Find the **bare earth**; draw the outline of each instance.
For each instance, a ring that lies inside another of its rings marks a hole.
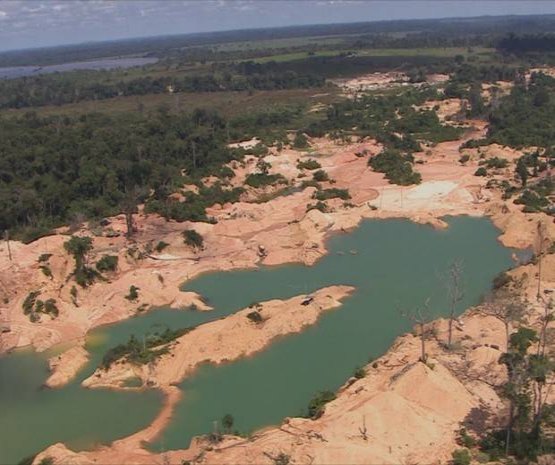
[[[45,385],[51,388],[60,387],[66,384],[69,380],[73,379],[80,369],[85,366],[89,359],[89,354],[80,344],[60,354],[49,359],[49,367],[52,373],[46,381]]]

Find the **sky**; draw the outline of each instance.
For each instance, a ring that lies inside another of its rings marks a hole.
[[[515,14],[542,14],[555,13],[555,1],[521,0],[508,1],[442,0],[388,0],[382,1],[364,0],[0,0],[0,50],[29,48],[136,37],[250,28],[285,26],[292,25],[384,20]]]

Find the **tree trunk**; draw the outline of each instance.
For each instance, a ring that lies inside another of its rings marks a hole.
[[[421,337],[421,361],[426,364],[426,360],[425,341],[425,327],[424,323],[420,323]]]
[[[126,234],[127,240],[131,238],[133,234],[133,214],[131,210],[127,210],[125,213],[126,225]]]
[[[4,237],[7,245],[8,257],[10,261],[12,261],[12,257],[10,245],[9,235],[9,231],[7,229],[4,234]]]
[[[510,442],[511,438],[513,421],[514,413],[514,404],[512,400],[511,399],[509,410],[509,416],[506,430],[506,434],[505,455],[509,457],[510,447]]]
[[[538,276],[537,289],[537,293],[536,297],[538,301],[541,299],[541,282],[542,262],[542,255],[540,250],[540,254],[538,256]]]

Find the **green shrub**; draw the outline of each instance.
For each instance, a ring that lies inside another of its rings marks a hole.
[[[203,249],[204,240],[201,234],[196,231],[192,229],[183,231],[184,243],[189,246],[195,249]]]
[[[368,163],[375,171],[384,173],[386,177],[392,184],[405,185],[419,184],[421,181],[421,175],[413,170],[412,165],[414,158],[410,155],[407,154],[403,155],[399,151],[391,149],[385,149],[377,155],[369,159]]]
[[[467,448],[471,448],[475,446],[476,445],[476,441],[473,437],[469,435],[465,428],[460,428],[458,436],[457,441],[460,445],[465,447]]]
[[[41,291],[33,291],[28,294],[22,305],[24,314],[29,316],[31,322],[39,321],[41,313],[50,315],[53,319],[59,315],[59,311],[56,305],[56,300],[52,298],[43,301],[37,298]]]
[[[218,174],[218,177],[222,178],[226,178],[229,179],[235,177],[235,173],[234,170],[227,166],[223,166],[220,170]]]
[[[474,174],[475,176],[479,176],[483,177],[487,176],[487,172],[486,168],[482,166],[477,169]]]
[[[57,317],[59,314],[59,309],[58,309],[56,304],[56,300],[52,298],[48,299],[44,302],[43,312],[53,317]]]
[[[466,449],[459,449],[452,452],[452,464],[455,465],[470,465],[471,459],[471,457],[470,452]]]
[[[257,188],[272,185],[279,183],[283,184],[287,182],[283,176],[279,174],[253,173],[247,176],[244,183],[252,187]]]
[[[39,256],[38,261],[40,263],[48,262],[52,254],[48,253],[44,253]]]
[[[324,391],[321,391],[314,395],[310,401],[308,407],[306,415],[307,418],[316,419],[322,416],[324,412],[326,404],[336,398],[336,396],[334,392],[328,390]]]
[[[463,154],[459,159],[459,163],[463,165],[467,163],[470,159],[470,155],[466,154]]]
[[[54,465],[54,463],[55,463],[53,458],[49,456],[50,457],[45,457],[37,464],[40,465]]]
[[[82,287],[86,287],[92,284],[97,277],[99,277],[98,272],[91,268],[86,266],[82,266],[81,268],[75,270],[75,274],[74,274],[76,282]]]
[[[322,182],[327,181],[329,180],[329,176],[326,171],[322,170],[319,170],[313,173],[313,180],[317,182]]]
[[[478,148],[485,145],[488,145],[488,141],[484,139],[479,140],[473,139],[471,139],[465,142],[466,143],[461,144],[460,148],[464,149],[465,148]]]
[[[354,372],[353,376],[357,379],[361,379],[365,377],[366,376],[366,372],[365,368],[361,367],[357,367]]]
[[[326,204],[324,202],[320,201],[319,201],[314,204],[311,204],[307,205],[307,209],[306,210],[307,212],[314,209],[321,211],[323,213],[327,212],[328,209]]]
[[[514,203],[524,205],[525,212],[538,212],[549,205],[548,199],[531,189],[525,189],[522,193],[518,198],[514,200]]]
[[[317,161],[312,159],[307,159],[309,160],[299,160],[297,164],[297,168],[300,170],[303,169],[309,170],[313,170],[321,168],[321,165]]]
[[[43,274],[47,277],[51,279],[53,278],[52,272],[49,266],[47,265],[40,265],[39,267]]]
[[[104,255],[96,264],[97,270],[101,272],[107,272],[116,271],[118,264],[118,256],[108,255]]]
[[[508,285],[508,284],[512,282],[512,277],[506,272],[501,272],[497,275],[496,275],[493,281],[492,285],[494,290],[497,290]]]
[[[295,136],[293,143],[293,147],[299,149],[303,149],[308,147],[308,140],[304,134],[300,131],[298,131]]]
[[[133,285],[131,285],[129,289],[129,291],[128,295],[125,296],[125,300],[126,299],[130,301],[136,301],[138,298],[138,291],[141,289]]]
[[[74,276],[76,281],[80,286],[85,287],[91,284],[98,275],[96,271],[90,268],[85,265],[85,259],[87,255],[93,248],[91,237],[84,237],[72,236],[69,240],[64,243],[64,247],[69,254],[73,255],[75,262]]]
[[[161,333],[157,332],[147,336],[141,341],[133,335],[130,338],[127,343],[119,345],[107,351],[102,360],[100,367],[106,370],[115,362],[121,359],[125,359],[134,364],[147,364],[169,351],[167,344],[190,331],[192,328],[186,328],[175,330],[168,329]]]
[[[161,252],[167,247],[169,246],[169,244],[163,241],[159,241],[155,247],[156,252],[160,253]]]
[[[500,169],[508,166],[508,160],[501,158],[495,157],[494,157],[487,159],[485,162],[485,166],[488,168]]]
[[[303,180],[301,184],[301,189],[304,189],[308,187],[313,187],[317,189],[320,189],[320,184],[315,180]]]
[[[262,322],[263,320],[262,316],[261,315],[258,311],[252,311],[247,314],[247,318],[252,322],[257,323],[257,324]]]
[[[329,189],[321,190],[314,192],[313,198],[319,201],[322,201],[334,198],[339,198],[343,200],[347,200],[352,199],[347,189],[331,188]]]
[[[37,298],[40,294],[40,291],[31,291],[27,296],[23,302],[22,306],[24,314],[26,315],[30,314],[33,310],[35,306]]]

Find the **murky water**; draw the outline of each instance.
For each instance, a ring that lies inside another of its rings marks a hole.
[[[146,426],[155,416],[161,405],[161,398],[156,392],[124,393],[79,388],[80,381],[91,373],[107,349],[127,340],[131,334],[140,335],[165,326],[176,328],[194,325],[230,314],[257,301],[290,297],[335,284],[354,285],[357,289],[342,307],[324,314],[318,323],[300,334],[284,337],[253,357],[218,366],[205,365],[180,385],[185,393],[170,424],[152,450],[186,448],[193,436],[211,431],[213,422],[229,412],[234,416],[236,429],[246,433],[260,427],[279,423],[284,417],[301,414],[315,391],[338,388],[352,373],[354,369],[387,350],[394,338],[410,328],[410,323],[400,315],[398,308],[414,306],[429,298],[434,317],[447,313],[444,274],[454,259],[463,260],[465,296],[459,310],[476,303],[489,289],[494,276],[511,265],[510,250],[502,247],[496,238],[499,233],[488,220],[463,217],[448,218],[450,228],[440,231],[403,220],[367,221],[351,233],[336,236],[329,241],[330,253],[312,267],[291,265],[253,270],[207,274],[187,284],[186,288],[201,293],[216,310],[209,312],[159,310],[93,332],[87,340],[92,360],[74,383],[59,390],[39,389],[47,374],[44,357],[26,352],[0,358],[0,463],[11,463],[61,440],[77,450],[122,437]]]

